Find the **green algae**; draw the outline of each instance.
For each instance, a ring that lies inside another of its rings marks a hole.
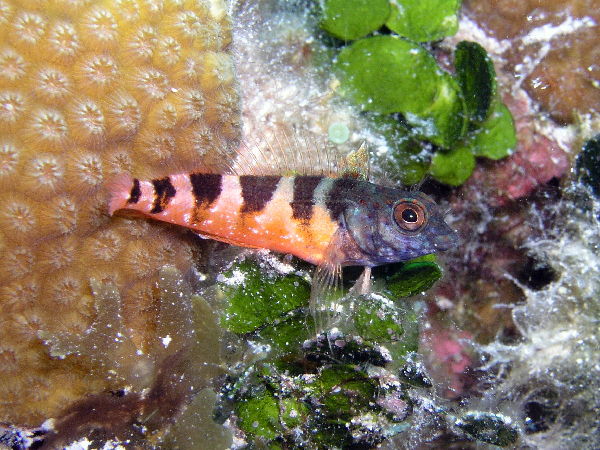
[[[460,147],[447,152],[436,152],[432,158],[431,165],[429,170],[431,175],[437,180],[443,183],[453,186],[458,186],[465,182],[471,175],[475,167],[475,157],[472,151],[466,147]]]
[[[354,318],[355,326],[362,337],[368,340],[383,342],[401,340],[404,331],[402,325],[401,315],[399,310],[390,303],[377,296],[365,296],[360,299]]]
[[[462,2],[455,0],[441,0],[431,1],[409,0],[398,0],[391,2],[391,13],[386,23],[388,28],[399,35],[410,39],[416,41],[424,42],[437,40],[447,36],[451,36],[455,34],[458,28],[458,12]]]
[[[516,133],[510,112],[498,99],[496,78],[492,62],[482,47],[473,42],[460,42],[456,50],[456,77],[443,71],[429,52],[418,44],[392,36],[377,36],[359,40],[340,50],[333,67],[340,80],[340,94],[350,99],[364,110],[375,112],[374,123],[382,125],[382,132],[392,147],[390,158],[407,183],[412,183],[427,170],[437,181],[455,186],[464,183],[470,176],[475,166],[475,156],[497,160],[510,155],[516,146]],[[427,141],[438,150],[429,155],[418,150],[427,148]],[[385,117],[390,114],[399,114],[402,120],[392,116],[386,121]]]
[[[380,29],[384,24],[391,30],[401,36],[420,42],[434,41],[454,34],[458,28],[458,12],[460,8],[461,2],[456,0],[444,0],[428,1],[406,0],[391,1],[387,0],[322,0],[321,5],[321,12],[320,27],[332,35],[342,40],[354,40],[364,37],[373,32]]]
[[[318,396],[324,405],[329,411],[327,420],[336,423],[345,423],[351,420],[351,418],[365,408],[370,408],[376,399],[377,388],[377,384],[375,380],[368,377],[366,373],[359,369],[355,365],[345,364],[339,364],[330,367],[326,367],[321,370],[316,384]]]
[[[457,46],[455,50],[455,67],[457,80],[461,87],[466,103],[470,120],[475,123],[482,123],[488,116],[493,104],[496,100],[497,95],[497,84],[495,70],[492,62],[484,48],[480,45],[474,42],[466,41],[461,41]]]
[[[284,432],[281,420],[279,403],[276,398],[267,391],[264,390],[260,392],[253,392],[251,396],[246,396],[238,401],[236,409],[236,414],[239,419],[238,425],[243,430],[250,435],[255,435],[272,441]]]
[[[512,115],[506,106],[499,102],[496,103],[488,117],[479,129],[472,134],[472,138],[468,144],[475,156],[496,160],[502,159],[511,154],[517,146],[517,138]]]
[[[440,182],[457,187],[469,178],[475,166],[475,157],[498,160],[510,155],[516,146],[516,132],[510,112],[499,100],[497,81],[493,63],[482,46],[473,42],[460,42],[454,51],[455,73],[451,74],[438,65],[435,57],[422,43],[450,36],[457,31],[460,1],[424,2],[408,1],[390,2],[391,10],[381,35],[368,36],[376,25],[365,12],[365,22],[370,22],[369,31],[343,35],[345,40],[355,40],[339,49],[333,63],[333,71],[339,83],[338,94],[350,100],[364,111],[376,113],[381,117],[387,116],[400,125],[390,133],[382,129],[391,150],[384,165],[390,171],[398,172],[397,178],[405,184],[415,184],[427,173]],[[330,17],[335,17],[336,26],[345,23],[348,29],[354,20],[360,21],[360,8],[349,8],[344,1],[333,1],[324,3],[325,18],[321,18],[322,27],[334,36],[341,37],[342,33],[325,24]],[[371,14],[378,8],[373,4]],[[375,125],[383,120],[375,119]]]
[[[329,448],[352,444],[354,440],[353,435],[359,425],[354,418],[366,411],[381,414],[382,410],[376,403],[379,393],[378,381],[353,364],[340,364],[320,368],[309,374],[282,373],[280,369],[272,364],[258,364],[251,371],[246,371],[236,383],[228,384],[225,394],[236,399],[234,408],[239,428],[244,431],[251,448],[260,446],[268,448],[295,448],[309,446],[306,448]]]
[[[225,308],[220,321],[229,330],[243,335],[260,354],[250,359],[237,375],[233,374],[219,394],[221,411],[232,411],[251,448],[295,448],[302,445],[317,448],[370,444],[374,445],[403,430],[403,422],[409,414],[390,410],[384,405],[407,405],[406,390],[412,386],[408,383],[389,383],[390,374],[399,372],[418,348],[419,337],[418,317],[410,303],[402,300],[393,300],[385,293],[362,295],[341,303],[350,308],[347,323],[336,324],[345,331],[330,331],[315,337],[312,321],[307,316],[308,292],[304,276],[288,269],[284,275],[259,262],[247,259],[236,263],[219,278],[219,288],[225,296]],[[369,375],[369,367],[381,370],[387,375]],[[426,258],[421,264],[434,264],[430,258]],[[301,291],[297,297],[291,294],[293,290]]]
[[[419,45],[393,36],[376,36],[355,42],[343,48],[337,56],[334,67],[341,79],[341,94],[351,98],[366,111],[374,111],[382,113],[407,112],[417,114],[423,111],[435,98],[441,74],[437,69],[437,65],[432,55]]]
[[[394,180],[405,186],[416,185],[427,175],[429,169],[431,156],[431,149],[421,145],[421,143],[406,136],[404,138],[394,141],[396,145],[385,164],[386,169]]]
[[[433,56],[424,48],[418,44],[393,36],[376,36],[357,41],[343,48],[339,53],[334,64],[334,68],[340,80],[340,94],[351,99],[365,111],[372,111],[383,114],[401,113],[406,121],[413,129],[413,134],[443,147],[451,146],[464,135],[466,128],[466,107],[458,84],[451,76],[440,70]]]
[[[436,87],[437,92],[433,102],[422,112],[418,120],[408,120],[408,122],[413,128],[413,133],[417,133],[418,136],[442,148],[452,148],[466,135],[468,124],[468,115],[465,102],[460,87],[457,82],[452,76],[445,72],[441,72],[440,81]],[[425,119],[425,128],[421,127],[420,123]],[[427,121],[431,121],[431,125],[427,124]]]
[[[248,260],[237,263],[220,278],[219,286],[228,302],[221,320],[222,326],[232,332],[241,334],[253,332],[264,325],[271,323],[281,318],[287,313],[306,304],[310,295],[310,284],[303,278],[296,275],[290,275],[276,278],[265,283],[265,274],[261,272],[260,267]]]
[[[374,348],[380,345],[384,345],[392,358],[385,365],[390,370],[396,370],[406,362],[406,357],[418,350],[419,330],[418,317],[413,308],[411,303],[392,299],[382,293],[360,296],[355,306],[354,323],[358,333],[363,340],[363,344]]]
[[[380,28],[386,21],[390,13],[390,5],[388,0],[322,0],[322,14],[320,24],[322,28],[332,35],[340,39],[347,40],[354,40],[365,36]]]
[[[430,289],[433,285],[442,275],[440,267],[434,261],[419,258],[402,264],[398,271],[388,278],[387,283],[387,290],[391,293],[393,297],[398,299],[412,296]]]
[[[424,146],[422,142],[412,137],[409,128],[400,121],[393,115],[371,114],[369,119],[391,147],[391,151],[388,152],[388,159],[383,162],[383,167],[390,178],[394,181],[403,185],[414,185],[419,183],[426,175],[428,171],[431,157],[432,149]]]

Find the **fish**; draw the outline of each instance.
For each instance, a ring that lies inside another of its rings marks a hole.
[[[349,163],[340,176],[334,177],[321,174],[267,175],[210,173],[202,171],[169,175],[151,180],[141,180],[124,174],[110,186],[109,214],[128,212],[189,228],[200,236],[247,248],[264,249],[292,255],[317,266],[313,278],[310,305],[314,316],[319,302],[341,286],[342,266],[363,266],[370,276],[370,268],[384,264],[405,261],[421,256],[453,248],[457,244],[458,236],[445,221],[443,213],[433,199],[421,192],[389,187],[370,182],[362,169],[356,167],[358,161],[365,161],[365,149],[362,145],[358,152],[353,152],[347,159]]]

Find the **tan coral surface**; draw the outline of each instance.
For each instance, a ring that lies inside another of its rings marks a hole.
[[[123,171],[139,177],[151,177],[194,168],[203,159],[214,157],[208,150],[223,147],[238,136],[239,95],[232,57],[227,50],[232,36],[224,2],[217,0],[0,0],[0,267],[0,422],[36,426],[82,396],[120,387],[104,377],[90,375],[94,361],[82,356],[51,357],[49,348],[40,338],[41,333],[83,333],[94,321],[96,312],[89,279],[114,283],[121,293],[123,319],[140,351],[146,349],[157,317],[156,282],[159,268],[168,262],[184,273],[192,264],[192,247],[188,239],[166,227],[141,221],[107,217],[104,183]]]
[[[537,0],[466,0],[465,11],[494,36],[499,39],[507,39],[510,43],[510,50],[505,56],[510,66],[514,67],[517,79],[523,78],[523,87],[536,102],[556,120],[562,123],[573,123],[577,115],[599,110],[600,100],[600,67],[598,60],[600,53],[600,11],[597,0],[548,0],[541,2]]]

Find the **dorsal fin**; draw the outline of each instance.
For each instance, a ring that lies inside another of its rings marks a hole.
[[[245,138],[235,151],[236,156],[235,162],[232,166],[232,173],[238,175],[281,175],[285,176],[304,175],[321,175],[333,177],[340,176],[341,161],[334,148],[324,142],[316,142],[297,132],[266,135],[250,136]]]
[[[350,178],[354,179],[367,180],[369,179],[370,163],[369,153],[365,142],[363,142],[359,148],[349,153],[344,160],[341,161],[341,176],[345,178]]]
[[[217,151],[213,157],[199,162],[199,169],[204,172],[237,175],[278,175],[282,176],[309,175],[327,176],[334,178],[341,177],[365,180],[369,179],[369,154],[366,143],[362,143],[359,148],[345,156],[340,156],[333,145],[327,141],[317,142],[298,132],[285,133],[281,132],[267,135],[247,136],[235,147],[231,146]]]

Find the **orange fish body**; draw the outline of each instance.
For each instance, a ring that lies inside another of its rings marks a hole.
[[[332,179],[319,176],[295,177],[261,176],[242,176],[193,173],[175,175],[150,181],[141,181],[125,177],[113,185],[109,211],[111,215],[117,210],[134,210],[155,219],[187,227],[206,237],[245,247],[264,248],[293,255],[317,265],[323,262],[326,248],[339,226],[330,216],[323,203],[323,189]]]
[[[332,271],[341,266],[352,265],[374,266],[391,262],[402,261],[455,246],[456,235],[443,220],[443,216],[434,202],[424,194],[379,186],[364,180],[346,177],[332,178],[321,176],[295,176],[289,177],[249,175],[238,176],[202,173],[173,175],[149,181],[127,178],[113,184],[109,210],[111,214],[118,210],[134,210],[155,219],[188,227],[203,236],[245,247],[262,248],[291,254],[321,267],[327,265]]]

